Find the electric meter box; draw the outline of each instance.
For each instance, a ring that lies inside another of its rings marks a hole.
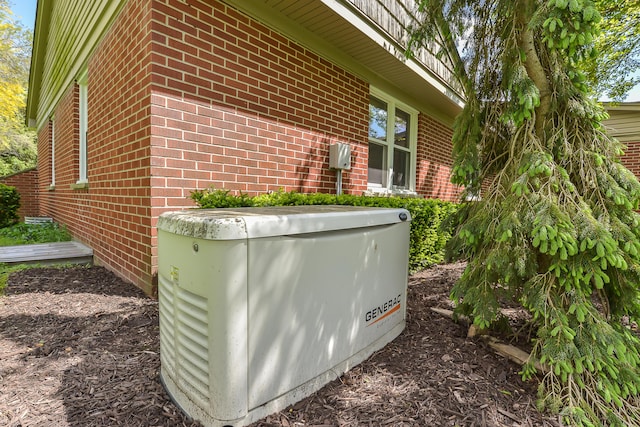
[[[338,169],[351,170],[351,147],[349,144],[341,143],[336,143],[329,146],[329,167],[333,169]]]
[[[339,206],[295,206],[181,211],[162,214],[158,223],[158,264],[161,378],[168,393],[187,414],[207,426],[244,426],[285,408],[309,395],[365,359],[399,335],[405,326],[410,216],[406,210]]]

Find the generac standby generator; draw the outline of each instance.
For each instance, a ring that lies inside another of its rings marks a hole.
[[[302,399],[362,361],[400,334],[405,325],[410,216],[406,210],[336,206],[285,207],[197,210],[166,213],[159,218],[158,246],[161,378],[169,394],[187,414],[208,426],[245,426]]]

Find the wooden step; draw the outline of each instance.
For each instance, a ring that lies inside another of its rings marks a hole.
[[[0,247],[0,263],[15,264],[41,264],[45,265],[56,264],[83,264],[92,263],[93,259],[93,250],[79,242],[71,241],[69,242],[61,242]]]

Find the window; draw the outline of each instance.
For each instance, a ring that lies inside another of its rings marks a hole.
[[[55,121],[53,117],[50,120],[50,151],[51,165],[50,163],[51,169],[51,177],[50,188],[55,187]]]
[[[368,188],[374,191],[412,191],[414,187],[415,161],[415,156],[417,133],[417,112],[391,98],[381,93],[376,92],[370,95],[368,177]]]
[[[88,182],[87,175],[87,143],[88,121],[88,102],[87,79],[87,72],[85,70],[78,79],[79,93],[79,175],[78,184],[83,184]]]

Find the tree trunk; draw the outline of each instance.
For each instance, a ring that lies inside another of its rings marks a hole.
[[[521,0],[519,7],[516,8],[517,12],[518,26],[520,31],[518,35],[518,44],[525,56],[524,66],[528,75],[539,90],[540,100],[540,104],[535,110],[535,133],[539,140],[544,141],[544,123],[551,104],[551,91],[545,70],[541,63],[536,49],[535,42],[534,33],[529,24],[535,8],[535,0]]]

